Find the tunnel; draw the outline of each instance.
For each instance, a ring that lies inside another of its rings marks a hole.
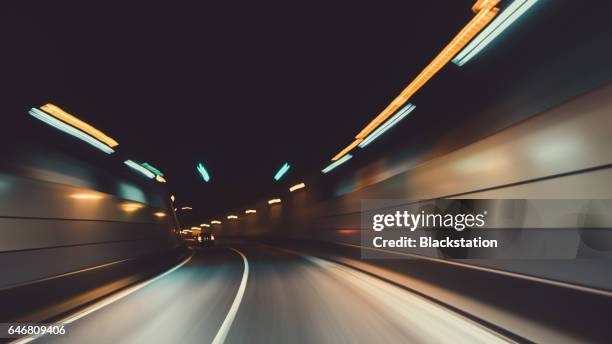
[[[7,4],[1,15],[2,119],[0,141],[0,343],[609,343],[612,311],[612,103],[612,26],[608,17],[612,4],[604,1],[465,0],[455,1],[384,3],[179,3],[24,2]]]

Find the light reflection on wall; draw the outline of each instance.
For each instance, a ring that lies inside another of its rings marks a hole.
[[[70,197],[70,198],[78,200],[99,200],[103,198],[104,197],[100,194],[92,193],[75,193],[68,196]]]
[[[145,207],[144,206],[143,204],[127,202],[128,203],[123,203],[120,205],[120,209],[125,212],[130,213],[135,212]]]
[[[168,215],[164,212],[160,212],[162,211],[153,213],[154,216],[159,218],[163,218],[167,216]]]
[[[147,203],[147,199],[145,193],[139,188],[131,184],[123,182],[119,182],[118,185],[118,196],[125,199],[137,202],[143,203]]]

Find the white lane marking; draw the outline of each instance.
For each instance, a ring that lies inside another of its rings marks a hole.
[[[243,274],[241,282],[234,300],[229,310],[227,315],[212,342],[212,344],[223,344],[228,334],[232,324],[234,320],[243,297],[245,292],[248,278],[249,274],[249,265],[248,261],[246,257],[243,253],[236,249],[230,248],[241,256],[243,260],[244,266]]]
[[[176,266],[153,278],[123,290],[89,306],[84,309],[57,322],[59,324],[69,324],[117,301],[144,287],[164,277],[177,270],[190,261],[194,257],[193,251],[190,256]],[[41,335],[36,335],[19,339],[10,343],[14,344],[23,344],[31,342],[43,336]]]

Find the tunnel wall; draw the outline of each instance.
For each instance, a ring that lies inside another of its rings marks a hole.
[[[576,97],[449,153],[428,160],[419,158],[388,164],[383,158],[346,176],[336,184],[334,197],[323,199],[317,196],[317,186],[313,185],[294,193],[286,193],[281,204],[270,206],[263,200],[257,204],[258,216],[243,215],[240,221],[225,220],[218,232],[229,235],[263,236],[305,238],[359,246],[361,230],[368,230],[361,225],[362,199],[396,199],[398,205],[438,198],[495,199],[612,199],[612,92],[612,86],[606,86]],[[608,272],[610,265],[607,260],[582,259],[564,260],[521,260],[465,259],[466,264],[481,266],[605,289],[612,289],[612,278]],[[585,246],[580,235],[572,238],[581,251],[576,254],[578,258],[610,257],[612,247],[596,250]],[[536,214],[526,211],[522,215],[527,223]],[[575,218],[577,228],[581,226],[579,219],[590,214],[585,213]],[[432,252],[431,257],[444,257],[441,252]],[[350,169],[349,162],[341,168]],[[612,216],[608,213],[596,215]]]
[[[43,126],[22,128],[20,134],[3,140],[3,159],[0,165],[0,277],[0,290],[34,282],[102,265],[163,252],[179,246],[173,231],[176,226],[167,191],[164,186],[135,174],[122,164],[122,158],[106,156],[69,137],[64,137]],[[38,130],[43,130],[51,135],[58,134],[58,139],[46,141],[33,135]],[[58,140],[63,140],[71,147],[58,147]],[[168,214],[162,218],[155,216],[156,211]]]

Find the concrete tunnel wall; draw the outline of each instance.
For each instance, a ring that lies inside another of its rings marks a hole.
[[[53,148],[53,144],[16,142],[11,141],[11,152],[6,152],[0,167],[0,277],[0,289],[91,267],[146,255],[171,249],[179,244],[173,232],[175,226],[167,192],[163,186],[134,174],[117,160],[104,156],[102,165],[97,165]],[[100,166],[118,164],[126,172],[118,174]],[[83,147],[87,155],[95,156],[100,153],[88,147]],[[161,211],[169,215],[161,219],[152,214]]]
[[[606,86],[576,97],[475,142],[433,159],[419,158],[387,164],[384,160],[377,161],[345,176],[335,186],[335,198],[323,199],[317,196],[317,185],[310,185],[299,192],[282,194],[282,204],[270,206],[263,199],[255,205],[258,212],[255,217],[238,212],[242,218],[238,221],[224,220],[223,225],[214,229],[219,235],[238,236],[265,236],[316,239],[344,244],[360,245],[360,230],[370,230],[361,224],[362,199],[396,199],[398,206],[421,200],[441,198],[492,199],[608,199],[612,198],[612,106],[612,86]],[[504,259],[465,259],[464,263],[612,290],[612,278],[608,272],[610,265],[607,260],[592,260],[579,258],[611,257],[612,245],[597,249],[584,245],[580,236],[572,238],[579,249],[576,253],[577,259],[566,260]],[[582,214],[576,214],[575,225],[581,227],[580,219],[590,215],[588,210]],[[535,214],[525,209],[522,215],[527,224]],[[431,252],[431,257],[443,257],[443,252]],[[597,216],[606,216],[609,224],[611,213],[604,213]],[[341,168],[351,170],[350,162]]]

